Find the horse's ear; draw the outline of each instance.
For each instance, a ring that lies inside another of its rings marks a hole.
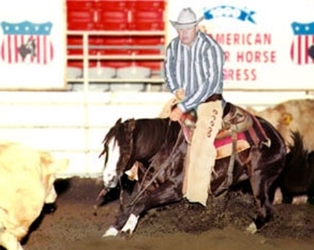
[[[115,125],[117,125],[121,123],[122,122],[122,118],[120,118],[116,121]]]

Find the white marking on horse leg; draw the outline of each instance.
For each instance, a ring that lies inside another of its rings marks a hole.
[[[107,230],[103,235],[102,237],[117,236],[119,232],[117,229],[112,226],[108,229]]]
[[[255,223],[253,221],[246,229],[246,231],[252,234],[254,234],[258,231]]]
[[[283,198],[282,192],[281,192],[280,188],[277,188],[274,195],[274,199],[273,204],[282,204]]]
[[[306,195],[302,195],[298,196],[294,196],[292,202],[292,204],[297,205],[302,204],[306,204],[308,199],[308,196]]]
[[[127,233],[132,234],[138,222],[138,220],[139,216],[136,216],[133,214],[132,213],[124,226],[121,231]]]

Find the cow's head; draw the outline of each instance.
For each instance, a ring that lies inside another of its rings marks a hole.
[[[54,182],[56,178],[56,174],[57,174],[63,171],[67,168],[69,164],[69,160],[67,159],[61,159],[57,160],[53,158],[51,154],[48,152],[40,152],[40,156],[41,164],[43,172],[43,179],[45,190],[45,203],[54,203],[57,197],[57,194],[54,187]]]

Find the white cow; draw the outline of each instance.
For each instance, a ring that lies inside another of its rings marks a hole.
[[[65,170],[68,165],[68,159],[55,160],[50,153],[37,150],[21,144],[8,142],[10,143],[0,143],[0,245],[4,247],[8,250],[23,250],[20,242],[23,237],[27,235],[30,226],[41,213],[44,203],[51,203],[55,202],[57,195],[53,184],[55,180],[55,174]]]
[[[289,100],[278,104],[272,107],[267,108],[261,111],[257,111],[247,106],[247,110],[256,115],[260,116],[265,119],[269,121],[278,131],[282,135],[284,139],[287,144],[293,144],[294,143],[291,136],[291,131],[299,131],[303,139],[304,146],[306,150],[314,150],[314,110],[314,99],[298,99],[294,100]]]

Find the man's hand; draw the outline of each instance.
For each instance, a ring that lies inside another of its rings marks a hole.
[[[175,93],[176,98],[180,101],[184,99],[185,95],[185,91],[182,89],[178,89]]]
[[[179,108],[176,107],[171,111],[170,116],[169,116],[172,121],[178,121],[183,113]]]

